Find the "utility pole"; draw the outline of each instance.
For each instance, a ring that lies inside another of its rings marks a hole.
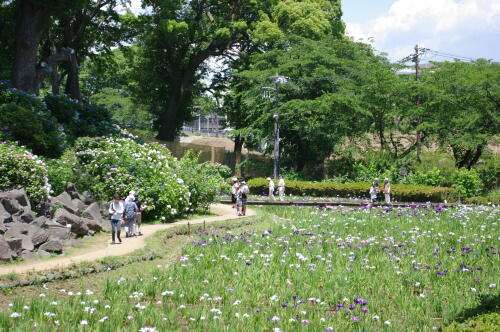
[[[280,118],[278,113],[273,114],[274,124],[274,137],[273,160],[273,174],[274,178],[278,178],[280,174],[279,170],[280,168],[280,124],[279,122]],[[274,95],[275,108],[278,109],[279,105],[279,85],[287,82],[287,78],[283,76],[278,75],[270,77],[274,80],[274,90],[275,96]],[[264,98],[270,99],[269,91],[264,91]],[[264,89],[273,89],[272,87],[264,87]]]
[[[415,47],[415,52],[413,56],[413,61],[415,64],[415,78],[418,83],[420,80],[420,56],[424,54],[427,50],[428,49],[423,48],[419,48],[418,43]],[[421,150],[421,145],[423,137],[423,133],[419,130],[418,129],[416,134],[417,156],[417,160],[420,160]],[[417,95],[416,100],[416,106],[419,107],[421,103],[420,97],[421,96]],[[420,123],[420,120],[417,121],[417,127]]]

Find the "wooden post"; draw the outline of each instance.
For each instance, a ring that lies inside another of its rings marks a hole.
[[[215,148],[213,145],[211,148],[211,163],[215,163]]]
[[[203,224],[203,230],[206,231],[206,222],[204,219]]]
[[[190,224],[188,221],[188,236],[192,235],[191,234],[190,229]]]

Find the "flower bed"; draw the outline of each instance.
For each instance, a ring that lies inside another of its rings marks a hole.
[[[51,188],[48,182],[47,173],[47,168],[44,162],[24,148],[14,143],[0,142],[0,190],[3,189],[17,187],[24,187],[28,196],[33,202],[37,203],[43,200],[49,195]]]
[[[78,172],[82,174],[77,183],[78,188],[90,190],[101,200],[111,200],[113,194],[117,193],[124,197],[132,190],[138,192],[141,198],[148,207],[146,214],[151,218],[163,220],[169,220],[196,208],[206,206],[214,200],[220,189],[219,181],[223,178],[209,166],[197,165],[197,158],[190,156],[185,157],[192,159],[180,162],[174,158],[166,148],[158,144],[140,144],[129,138],[82,138],[76,141],[75,147],[78,163]]]

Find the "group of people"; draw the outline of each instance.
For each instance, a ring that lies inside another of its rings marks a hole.
[[[385,203],[389,204],[391,201],[391,189],[390,182],[388,178],[385,178],[383,183],[383,187],[381,190],[379,184],[379,179],[375,178],[370,188],[370,199],[372,203],[383,200],[381,195],[383,192],[385,200]]]
[[[284,179],[282,175],[279,175],[278,180],[278,192],[279,198],[282,202],[283,201],[285,196],[285,183]],[[271,200],[275,201],[276,199],[274,195],[275,195],[275,184],[272,178],[268,176],[267,180],[269,185],[269,190],[268,195]]]
[[[236,212],[238,216],[246,216],[246,208],[248,196],[250,191],[248,186],[244,180],[241,181],[236,178],[232,178],[233,183],[231,192],[233,208],[236,208]]]
[[[115,240],[117,239],[119,243],[122,243],[121,236],[121,225],[125,226],[126,237],[142,236],[141,230],[142,216],[142,212],[146,207],[139,199],[138,194],[134,191],[130,191],[129,194],[123,202],[119,194],[114,194],[113,200],[109,205],[109,211],[111,226],[112,244],[118,243]]]

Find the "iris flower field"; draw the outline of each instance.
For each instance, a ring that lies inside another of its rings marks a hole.
[[[174,264],[165,267],[149,261],[137,272],[95,279],[96,287],[72,291],[58,288],[56,283],[46,284],[32,300],[14,299],[0,315],[0,330],[27,331],[268,331],[426,331],[439,330],[455,320],[468,318],[489,303],[499,301],[499,255],[500,233],[498,228],[499,210],[494,207],[474,207],[446,208],[422,205],[403,208],[327,209],[290,207],[282,208],[262,208],[251,225],[229,230],[209,228],[192,236]]]

